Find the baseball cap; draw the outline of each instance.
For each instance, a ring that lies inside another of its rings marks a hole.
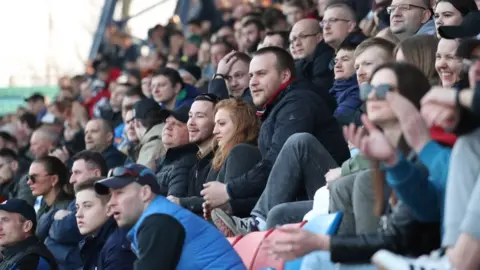
[[[135,103],[133,110],[133,115],[135,119],[146,119],[148,115],[153,114],[165,114],[166,116],[166,110],[161,107],[157,102],[152,99],[146,98],[145,98]]]
[[[189,73],[192,77],[193,77],[198,81],[201,77],[202,73],[201,68],[195,65],[186,65],[182,67],[181,68],[179,71],[180,73],[185,72]]]
[[[36,92],[34,93],[30,96],[28,98],[24,99],[26,103],[27,102],[33,101],[37,101],[41,100],[44,101],[45,99],[44,95],[40,94],[42,93]]]
[[[201,36],[197,35],[192,35],[187,38],[186,43],[190,43],[196,45],[198,48],[201,45],[202,41],[202,40]]]
[[[142,165],[138,164],[129,164],[122,167],[117,167],[111,170],[108,175],[108,178],[101,180],[97,181],[94,186],[96,192],[99,194],[105,195],[109,193],[109,189],[116,189],[124,187],[132,183],[137,183],[143,186],[146,185],[150,186],[150,187],[155,194],[160,194],[160,186],[157,181],[154,172],[150,169]]]
[[[480,11],[471,12],[464,16],[462,23],[460,25],[450,26],[441,26],[437,29],[441,37],[449,39],[464,38],[474,37],[480,34]]]
[[[19,214],[25,218],[27,220],[28,220],[32,221],[33,225],[33,231],[35,230],[37,223],[36,213],[33,207],[26,202],[25,200],[19,199],[10,199],[0,204],[0,210],[2,210],[11,213],[15,213]]]
[[[190,108],[192,106],[187,105],[184,105],[172,111],[168,110],[166,111],[167,115],[167,117],[170,116],[172,116],[179,121],[186,124],[189,118],[189,114]]]

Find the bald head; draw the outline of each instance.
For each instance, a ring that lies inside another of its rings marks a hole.
[[[294,59],[302,59],[312,55],[317,45],[322,39],[322,32],[318,20],[312,19],[303,19],[294,24],[290,33],[290,37],[289,37],[291,44],[290,48]]]
[[[50,150],[52,150],[58,143],[59,137],[55,131],[45,127],[41,127],[33,132],[30,141],[30,151],[35,157],[37,159],[48,155]]]

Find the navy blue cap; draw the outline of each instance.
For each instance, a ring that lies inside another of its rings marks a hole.
[[[184,105],[172,111],[169,110],[167,111],[166,112],[168,116],[172,116],[179,121],[186,124],[189,118],[189,113],[191,106],[187,105]]]
[[[113,169],[113,171],[118,168],[123,169],[134,172],[138,176],[134,176],[125,174],[124,176],[116,176],[114,175],[108,178],[101,180],[97,181],[94,186],[96,193],[105,195],[108,194],[110,189],[118,189],[126,186],[132,183],[137,183],[143,186],[146,185],[150,186],[150,187],[155,194],[160,194],[160,186],[157,181],[154,173],[151,169],[144,166],[140,164],[129,164],[124,166]]]
[[[33,93],[31,96],[27,97],[29,98],[24,99],[26,103],[27,102],[34,101],[40,101],[38,100],[44,101],[45,99],[44,95],[38,92]]]
[[[33,225],[33,230],[35,230],[37,223],[36,213],[33,207],[26,202],[25,200],[19,199],[10,199],[0,204],[0,210],[6,211],[7,212],[20,214],[22,216],[27,220],[28,220],[32,221]]]
[[[135,103],[133,110],[133,115],[135,119],[146,119],[148,115],[152,114],[153,115],[159,115],[164,114],[166,119],[166,110],[161,107],[157,102],[152,99],[146,98],[145,98]]]

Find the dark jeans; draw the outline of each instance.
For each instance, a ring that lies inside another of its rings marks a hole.
[[[324,176],[329,169],[338,167],[335,161],[319,141],[312,135],[308,133],[296,133],[289,137],[282,148],[273,166],[265,188],[255,207],[252,211],[252,215],[260,218],[266,221],[267,215],[272,208],[280,204],[295,201],[302,195],[306,193],[308,200],[313,200],[316,191],[321,187],[325,185],[325,180]]]
[[[280,204],[274,207],[269,211],[268,216],[266,221],[268,229],[273,228],[278,225],[281,225],[294,223],[298,223],[302,221],[304,216],[313,208],[313,200],[307,201],[301,201],[285,203]]]

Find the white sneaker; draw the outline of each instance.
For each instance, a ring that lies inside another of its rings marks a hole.
[[[418,258],[410,258],[398,255],[386,250],[380,250],[374,254],[372,258],[372,262],[380,269],[385,270],[451,270],[455,269],[451,266],[447,256],[445,255],[443,251],[435,251],[428,255],[422,256]]]

